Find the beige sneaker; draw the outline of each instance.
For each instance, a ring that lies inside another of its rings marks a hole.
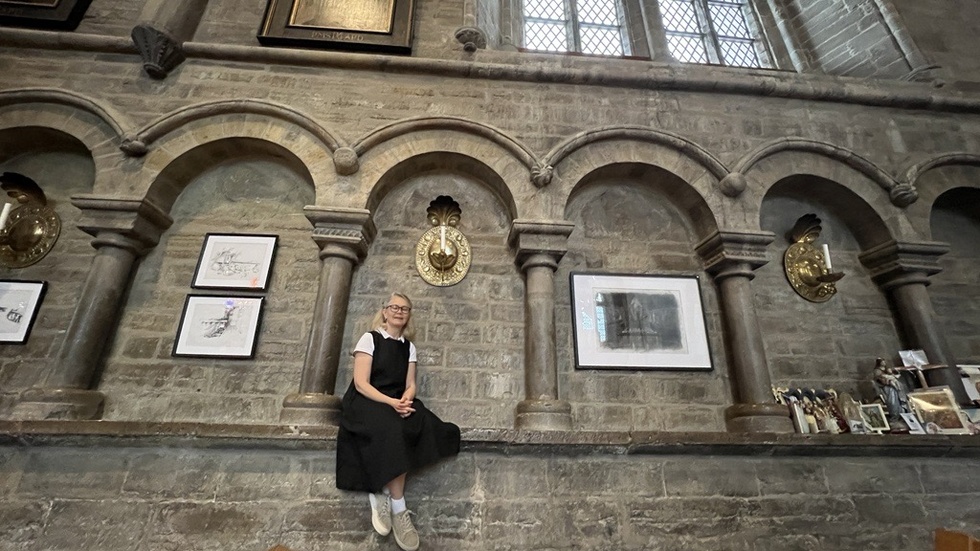
[[[414,551],[419,548],[420,542],[418,534],[410,518],[411,511],[407,510],[393,515],[392,520],[392,525],[396,542],[401,549],[405,551]]]
[[[392,526],[392,521],[391,508],[389,496],[382,493],[374,494],[372,492],[369,496],[372,514],[372,523],[373,527],[378,534],[382,536],[386,536],[391,532]]]

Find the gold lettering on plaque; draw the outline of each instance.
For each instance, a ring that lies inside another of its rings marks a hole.
[[[337,29],[347,31],[391,33],[395,0],[359,0],[352,2],[341,0],[294,0],[289,22],[289,26]]]

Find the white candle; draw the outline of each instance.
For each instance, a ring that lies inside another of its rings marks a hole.
[[[442,224],[440,227],[440,251],[445,251],[446,245],[446,230],[445,232],[446,227]]]
[[[830,272],[833,270],[830,257],[829,248],[828,244],[822,244],[822,248],[824,259],[826,269]]]
[[[12,205],[9,203],[5,203],[3,207],[2,212],[0,212],[0,229],[6,228],[7,221],[12,208]]]

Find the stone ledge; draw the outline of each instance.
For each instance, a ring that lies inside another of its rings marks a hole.
[[[551,453],[567,455],[675,455],[679,454],[781,457],[804,456],[884,456],[980,458],[980,437],[953,435],[838,435],[748,434],[697,432],[632,432],[530,431],[506,429],[463,429],[463,451],[503,453],[509,455],[537,455]],[[0,446],[137,447],[161,446],[195,448],[333,449],[337,427],[274,425],[219,424],[168,422],[106,421],[0,421]]]

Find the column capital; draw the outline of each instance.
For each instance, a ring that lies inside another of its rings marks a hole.
[[[304,206],[304,213],[314,227],[312,237],[321,250],[320,257],[339,256],[347,258],[356,264],[363,260],[377,233],[371,212],[365,209],[359,209],[332,207]]]
[[[575,226],[573,223],[562,220],[513,220],[507,242],[515,249],[516,261],[519,266],[524,266],[528,260],[537,255],[547,256],[556,265],[561,260],[567,251],[567,241]]]
[[[928,285],[930,276],[939,273],[942,269],[938,262],[938,258],[949,251],[949,245],[941,242],[901,242],[892,240],[867,250],[859,255],[860,262],[870,270],[872,279],[885,290],[914,283]]]
[[[136,199],[119,197],[88,195],[71,196],[71,203],[82,211],[77,227],[96,238],[93,242],[94,247],[113,246],[128,249],[139,255],[158,244],[162,233],[172,225],[173,219],[161,208],[144,198]]]
[[[702,259],[706,271],[716,278],[736,274],[730,273],[733,269],[739,274],[752,278],[752,271],[768,263],[767,248],[775,239],[775,235],[771,232],[751,232],[718,230],[697,244],[695,250]]]

